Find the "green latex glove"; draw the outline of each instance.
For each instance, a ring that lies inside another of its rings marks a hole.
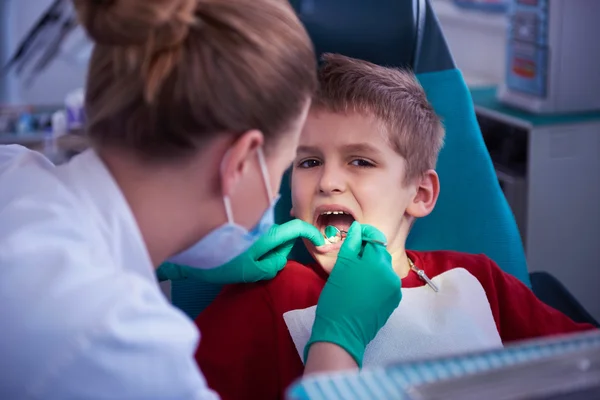
[[[280,225],[273,225],[265,235],[260,238],[245,252],[222,266],[211,269],[199,269],[168,263],[162,264],[157,272],[158,280],[175,280],[191,278],[197,278],[212,283],[222,284],[246,282],[253,282],[271,279],[286,265],[288,256],[296,239],[301,237],[310,240],[317,246],[325,244],[324,238],[317,228],[310,224],[298,219],[295,219]]]
[[[368,243],[368,239],[386,242],[385,236],[374,227],[354,222],[350,228],[348,234],[341,247],[336,263],[320,296],[317,307],[311,337],[304,350],[304,359],[306,360],[311,344],[318,342],[327,342],[336,344],[346,350],[355,360],[360,368],[366,346],[373,339],[392,313],[398,306],[401,299],[401,281],[392,268],[391,257],[384,246],[380,244]]]

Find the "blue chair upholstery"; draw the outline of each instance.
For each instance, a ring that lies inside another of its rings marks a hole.
[[[415,224],[408,239],[407,248],[418,250],[452,250],[489,255],[504,271],[512,274],[530,286],[524,252],[516,223],[500,188],[477,122],[471,97],[460,72],[456,69],[438,22],[428,0],[290,0],[313,39],[318,53],[335,52],[385,65],[407,67],[415,71],[433,106],[444,122],[447,133],[445,146],[440,155],[437,169],[440,176],[442,188],[437,207],[433,213]],[[173,282],[173,303],[185,311],[193,318],[207,305],[218,291],[218,287],[191,280]],[[276,219],[279,224],[288,220],[291,206],[289,176],[283,179],[281,190],[282,197],[276,210]],[[292,252],[291,258],[306,262],[311,258],[299,241]]]

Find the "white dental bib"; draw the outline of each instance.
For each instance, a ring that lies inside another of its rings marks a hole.
[[[383,366],[393,362],[435,357],[465,352],[502,347],[502,342],[496,327],[487,296],[479,281],[465,269],[457,268],[445,272],[431,279],[440,290],[436,293],[427,285],[419,287],[402,289],[403,296],[399,306],[366,349],[363,361],[363,367],[372,367]],[[284,313],[283,317],[299,355],[303,359],[304,348],[309,339],[315,316],[316,305],[305,309],[298,309]]]

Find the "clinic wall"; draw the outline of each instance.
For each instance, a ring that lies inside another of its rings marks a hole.
[[[430,0],[453,56],[456,64],[463,74],[468,85],[497,85],[504,80],[505,73],[508,20],[504,13],[487,13],[475,10],[461,8],[455,5],[452,0]]]
[[[81,63],[75,63],[64,58],[58,57],[34,80],[32,85],[26,86],[24,78],[18,77],[13,73],[9,75],[6,84],[9,88],[5,91],[4,100],[14,104],[26,104],[47,105],[62,104],[67,93],[84,85],[86,73],[86,65]],[[2,36],[1,41],[11,55],[32,26],[47,8],[52,4],[53,0],[0,0],[4,6],[3,19],[8,20],[7,24],[2,21],[3,29],[0,33]]]
[[[505,16],[485,14],[480,12],[460,9],[453,4],[451,0],[431,0],[455,60],[469,84],[496,84],[503,81],[505,66],[506,29],[507,25]],[[60,104],[68,92],[84,85],[86,70],[85,63],[76,63],[65,58],[57,57],[49,67],[36,78],[32,85],[28,87],[23,79],[12,74],[6,79],[0,78],[0,102],[8,102],[18,104]],[[0,61],[5,61],[42,13],[49,7],[53,0],[0,0]]]

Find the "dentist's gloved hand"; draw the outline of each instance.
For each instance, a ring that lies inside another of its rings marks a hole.
[[[172,280],[185,279],[191,277],[203,280],[212,283],[224,284],[244,282],[253,282],[271,279],[286,265],[288,256],[297,238],[306,238],[318,246],[325,244],[324,238],[317,228],[310,224],[298,219],[295,219],[280,225],[273,225],[265,235],[260,238],[244,253],[238,256],[222,266],[211,269],[197,269],[170,263],[162,264],[157,273],[159,280]]]
[[[398,306],[401,299],[401,281],[392,268],[391,257],[384,246],[380,244],[368,243],[368,239],[386,242],[385,236],[374,227],[354,222],[350,228],[338,255],[337,261],[321,294],[318,302],[311,336],[304,350],[304,357],[306,361],[311,344],[318,342],[327,342],[336,344],[346,350],[355,360],[360,368],[367,344],[373,339],[392,313]]]

